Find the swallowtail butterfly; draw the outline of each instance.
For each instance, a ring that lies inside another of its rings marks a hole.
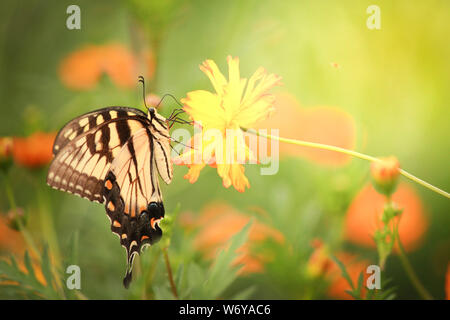
[[[127,269],[123,283],[126,288],[131,281],[133,261],[136,255],[140,254],[142,248],[155,243],[161,238],[162,234],[159,224],[165,212],[157,174],[168,184],[172,181],[173,170],[170,154],[169,120],[175,121],[171,118],[166,119],[153,108],[148,108],[148,115],[140,110],[127,107],[108,107],[81,115],[67,123],[58,133],[53,146],[54,158],[48,171],[47,182],[53,188],[75,194],[92,201],[103,203],[111,223],[111,231],[119,236],[121,245],[127,250]]]

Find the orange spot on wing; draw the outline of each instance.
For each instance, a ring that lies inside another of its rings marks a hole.
[[[113,226],[119,228],[121,227],[121,224],[117,221],[116,220],[113,222]]]
[[[108,179],[105,183],[105,187],[109,190],[111,190],[113,185],[112,186],[112,182],[109,180]]]
[[[155,225],[155,224],[161,220],[162,219],[159,219],[151,218],[150,224],[152,228],[156,230]]]
[[[109,210],[112,211],[116,210],[115,209],[115,206],[111,201],[107,203],[109,204],[107,205]]]
[[[149,239],[149,237],[145,235],[144,234],[141,238],[141,242],[142,241],[146,239]]]

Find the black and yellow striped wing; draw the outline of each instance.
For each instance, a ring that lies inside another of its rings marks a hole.
[[[168,183],[172,178],[172,168],[169,156],[169,150],[161,147],[165,142],[158,140],[149,128],[143,128],[136,132],[123,147],[113,162],[105,180],[104,191],[106,201],[105,205],[107,213],[111,220],[111,227],[113,232],[119,235],[121,245],[126,248],[128,265],[126,277],[123,285],[128,286],[130,279],[134,256],[139,253],[144,246],[153,244],[161,238],[162,232],[159,226],[159,222],[164,216],[164,208],[162,196],[159,185],[157,170],[169,178]]]
[[[131,279],[131,272],[134,256],[139,253],[142,247],[152,244],[161,238],[162,232],[158,224],[164,216],[164,207],[157,174],[167,183],[171,183],[173,172],[172,163],[170,159],[170,136],[165,118],[155,112],[149,117],[138,109],[120,107],[111,107],[90,112],[75,119],[64,126],[56,137],[53,150],[55,157],[50,166],[46,182],[54,188],[76,194],[87,199],[105,204],[107,214],[111,221],[111,230],[119,236],[121,244],[126,248],[128,265],[124,285],[128,286]]]
[[[148,120],[143,112],[137,109],[121,107],[111,107],[91,112],[74,119],[64,126],[58,134],[55,140],[53,151],[55,157],[51,163],[47,177],[47,183],[53,188],[72,193],[96,202],[103,203],[102,187],[105,176],[114,158],[133,133],[142,128],[148,126]]]

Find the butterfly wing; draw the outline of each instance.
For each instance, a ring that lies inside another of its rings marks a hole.
[[[168,154],[160,155],[162,146],[169,142],[154,136],[150,126],[139,130],[131,136],[115,158],[107,175],[104,183],[105,209],[111,221],[111,231],[119,235],[121,244],[127,251],[127,271],[124,280],[124,284],[127,288],[131,280],[132,266],[135,255],[139,254],[143,246],[153,244],[161,238],[162,232],[158,224],[164,216],[164,210],[157,172],[158,168],[169,168],[165,173],[171,172],[172,165]]]
[[[103,187],[103,181],[113,160],[121,148],[136,131],[149,125],[148,119],[142,111],[136,109],[123,107],[110,107],[91,112],[74,119],[64,126],[57,135],[53,149],[55,156],[50,166],[47,178],[47,183],[54,188],[76,194],[87,199],[101,203],[104,201],[102,193]]]

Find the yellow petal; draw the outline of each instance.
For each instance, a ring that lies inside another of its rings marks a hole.
[[[216,128],[220,130],[224,128],[225,122],[225,116],[223,108],[221,108],[220,104],[221,100],[218,96],[207,91],[201,90],[196,90],[188,93],[186,98],[181,99],[181,102],[185,105],[184,109],[190,116],[193,119],[197,122],[201,122],[202,126],[210,128]]]
[[[249,182],[247,178],[244,173],[245,169],[242,165],[238,164],[235,164],[231,165],[231,177],[232,183],[235,189],[240,192],[244,192],[246,187],[248,188],[250,187]]]
[[[217,164],[217,169],[218,175],[222,178],[223,186],[226,188],[228,188],[232,183],[229,173],[230,171],[230,165],[228,164]]]
[[[226,79],[225,78],[218,68],[216,64],[213,60],[209,60],[204,61],[200,67],[201,71],[202,71],[207,75],[214,87],[218,95],[223,95],[224,91],[224,88],[227,83]]]
[[[235,120],[241,127],[246,128],[251,128],[258,122],[266,119],[273,114],[275,109],[273,105],[275,101],[275,95],[267,94],[244,109],[241,109],[237,116],[236,116]]]
[[[277,85],[281,85],[281,77],[277,75],[273,74],[267,74],[264,68],[259,68],[252,76],[249,81],[244,97],[242,101],[242,110],[248,107],[259,99],[264,95],[265,95],[268,90]]]
[[[226,112],[227,110],[231,114],[233,114],[239,109],[241,100],[242,92],[240,75],[239,68],[239,59],[228,56],[227,58],[229,73],[229,79],[228,84],[225,91],[226,95],[223,100],[227,99],[226,103],[224,102]]]
[[[184,179],[186,179],[191,183],[195,183],[197,180],[199,176],[200,172],[205,166],[205,164],[193,164],[195,165],[190,165],[188,173],[184,176]]]

